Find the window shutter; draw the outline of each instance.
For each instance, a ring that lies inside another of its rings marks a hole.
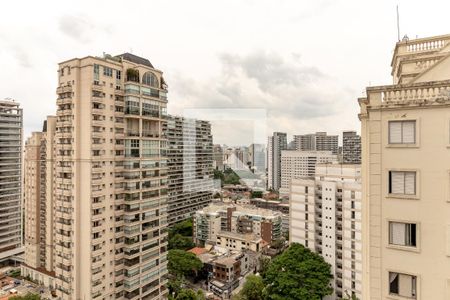
[[[410,195],[415,195],[415,193],[416,187],[415,189],[416,183],[416,176],[415,172],[405,172],[405,194]]]
[[[405,224],[401,223],[392,222],[390,223],[391,239],[391,243],[395,245],[404,245],[405,243]]]
[[[410,299],[413,295],[413,276],[408,275],[404,274],[399,274],[399,295],[405,297],[410,297]]]
[[[398,143],[402,143],[402,122],[395,121],[391,121],[390,123],[389,121],[389,143],[394,143],[392,144]]]
[[[406,143],[415,143],[415,121],[404,121],[406,122],[402,122],[403,128],[403,141],[401,142]]]
[[[403,194],[404,192],[404,184],[405,182],[404,177],[404,173],[402,172],[391,172],[391,193],[396,194]]]

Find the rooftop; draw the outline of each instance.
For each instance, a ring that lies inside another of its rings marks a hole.
[[[187,251],[194,254],[197,256],[201,254],[203,254],[209,251],[205,248],[197,247],[195,247]]]
[[[281,216],[281,213],[276,211],[271,210],[257,207],[253,205],[243,205],[231,203],[215,202],[204,208],[196,213],[211,214],[218,214],[221,212],[226,213],[227,208],[234,208],[237,210],[233,211],[233,215],[256,215],[264,217],[274,217]]]
[[[119,57],[126,61],[132,62],[138,64],[147,66],[151,68],[154,68],[150,61],[148,59],[140,57],[130,53],[125,53],[118,55],[115,57]]]
[[[221,231],[217,234],[218,238],[219,236],[226,237],[230,238],[243,240],[251,242],[261,242],[262,240],[262,239],[254,234],[250,233],[246,234],[231,232],[225,231]]]

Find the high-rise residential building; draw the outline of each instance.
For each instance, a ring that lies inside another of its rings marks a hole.
[[[54,213],[54,169],[56,116],[49,116],[44,123],[42,132],[33,132],[31,136],[27,140],[25,144],[24,173],[25,237],[25,259],[22,268],[22,275],[30,277],[33,280],[53,289],[55,288],[54,259],[55,260],[53,248],[54,223],[53,219]]]
[[[366,88],[366,98],[359,98],[362,142],[363,209],[364,279],[363,284],[364,290],[363,299],[450,299],[450,174],[449,170],[450,160],[449,150],[450,140],[450,35],[410,40],[406,38],[396,44],[391,64],[392,68],[393,84]]]
[[[251,144],[248,151],[249,155],[249,159],[248,159],[251,164],[251,167],[254,173],[265,173],[266,164],[266,156],[265,145],[261,144]]]
[[[223,148],[222,146],[218,144],[214,144],[213,147],[213,158],[214,160],[213,165],[214,169],[218,170],[223,171],[224,167],[224,153]]]
[[[334,154],[338,154],[338,143],[339,135],[329,135],[325,132],[316,132],[315,134],[295,135],[294,137],[295,149],[303,151],[330,151]]]
[[[203,244],[207,243],[216,244],[218,234],[223,231],[244,234],[252,233],[261,238],[268,243],[281,238],[282,212],[259,208],[251,205],[237,205],[233,203],[211,203],[210,205],[196,212],[193,218],[193,231],[194,241],[198,244]]]
[[[23,115],[19,103],[12,100],[7,99],[0,102],[0,205],[0,261],[11,259],[18,254],[23,253],[22,238],[22,134]]]
[[[287,137],[286,133],[274,132],[273,135],[268,138],[267,153],[267,188],[269,189],[278,190],[281,186],[281,151],[287,149]]]
[[[167,90],[161,71],[153,67],[149,60],[126,53],[116,56],[74,58],[59,64],[56,131],[54,146],[54,168],[53,217],[46,223],[53,228],[53,268],[57,296],[61,299],[165,299],[167,295],[167,224],[167,140],[161,131],[166,120]]]
[[[230,168],[234,170],[249,170],[249,152],[247,147],[231,147],[233,148],[228,148],[224,150],[224,167],[226,168]]]
[[[214,187],[213,178],[213,149],[211,129],[211,124],[207,121],[191,119],[175,116],[168,116],[167,125],[163,130],[168,140],[167,156],[168,158],[168,223],[170,224],[184,220],[192,216],[198,210],[208,205],[211,201]],[[161,177],[167,174],[160,174]]]
[[[337,162],[337,156],[330,151],[307,151],[287,150],[283,150],[281,156],[281,186],[279,191],[281,196],[288,196],[290,192],[290,188],[291,180],[294,179],[309,177],[315,177],[316,164]]]
[[[342,157],[343,163],[348,164],[353,164],[351,163],[360,164],[361,162],[361,136],[359,135],[354,131],[345,131],[343,132],[343,136]]]
[[[315,178],[307,179],[292,179],[290,202],[290,242],[299,243],[322,255],[327,262],[331,265],[333,277],[332,284],[334,292],[328,299],[339,299],[353,295],[362,300],[362,277],[361,206],[361,166],[354,164],[319,164],[316,168]]]

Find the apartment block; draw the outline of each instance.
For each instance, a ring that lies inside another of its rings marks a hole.
[[[46,216],[46,226],[53,226],[53,268],[56,292],[60,299],[165,299],[167,295],[167,214],[168,191],[167,140],[162,131],[166,120],[167,90],[161,71],[153,67],[149,60],[126,53],[116,56],[74,58],[59,64],[53,176],[49,181],[53,181],[53,217]],[[48,167],[46,177],[51,175]]]
[[[296,150],[305,151],[330,151],[337,156],[339,147],[338,144],[338,135],[329,135],[325,132],[317,132],[314,134],[294,135],[294,144]]]
[[[357,164],[361,164],[361,136],[359,135],[354,131],[344,131],[343,134],[342,158],[344,164],[350,164],[354,163]]]
[[[299,243],[322,255],[332,268],[333,278],[332,285],[335,293],[325,299],[338,299],[353,295],[362,300],[362,278],[361,201],[361,166],[354,164],[317,164],[315,177],[310,179],[292,179],[290,202],[290,243]]]
[[[0,261],[14,259],[16,255],[23,253],[22,238],[22,150],[22,136],[23,116],[22,109],[18,103],[12,100],[7,100],[0,101],[0,205]]]
[[[261,144],[251,144],[249,147],[249,159],[248,159],[251,165],[252,171],[255,173],[265,173],[266,165],[266,156],[265,145]]]
[[[395,45],[391,62],[393,81],[391,85],[370,87],[366,88],[366,98],[359,98],[362,142],[363,207],[364,269],[364,299],[450,299],[450,174],[449,170],[450,160],[450,35],[410,40],[406,37]]]
[[[316,164],[331,162],[337,162],[337,156],[330,151],[305,151],[287,150],[283,150],[281,156],[281,182],[280,195],[285,196],[289,195],[291,180],[294,179],[309,177],[314,177],[316,169]]]
[[[279,190],[281,186],[281,151],[287,149],[287,137],[286,133],[274,132],[273,135],[268,138],[267,153],[267,164],[266,162],[267,170],[267,189]]]
[[[213,176],[213,156],[211,126],[209,122],[200,120],[188,119],[176,116],[169,116],[166,124],[164,128],[164,132],[167,137],[168,141],[167,155],[168,159],[168,192],[169,196],[168,207],[168,223],[171,224],[190,218],[196,211],[208,205],[211,201],[214,187]]]
[[[230,168],[234,170],[248,170],[249,168],[249,151],[247,147],[234,147],[232,148],[228,148],[224,150],[223,154],[223,159],[224,167],[226,168]]]
[[[218,170],[223,171],[224,167],[224,155],[223,148],[222,146],[218,144],[214,144],[213,147],[213,158],[214,160],[213,165],[214,169]]]
[[[282,215],[280,212],[263,209],[248,205],[238,205],[231,203],[221,203],[211,203],[210,205],[195,213],[193,220],[194,242],[200,245],[204,245],[205,243],[216,244],[218,235],[224,232],[228,232],[244,234],[248,234],[252,233],[259,237],[267,243],[269,243],[281,237]]]
[[[27,276],[39,283],[54,289],[55,283],[54,262],[55,260],[53,248],[54,224],[53,218],[54,214],[54,172],[56,116],[49,116],[44,122],[42,132],[33,132],[31,136],[27,140],[25,144],[24,173],[25,237],[25,259],[22,265],[22,275]]]

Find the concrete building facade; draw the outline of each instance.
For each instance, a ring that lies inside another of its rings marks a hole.
[[[249,147],[249,159],[248,159],[251,164],[252,171],[255,173],[265,173],[266,165],[266,154],[265,145],[261,144],[251,144]]]
[[[294,144],[296,150],[305,151],[330,151],[337,156],[339,147],[338,146],[338,135],[329,135],[325,132],[317,132],[314,134],[294,135]]]
[[[213,150],[211,128],[211,124],[207,121],[188,119],[181,117],[173,116],[169,116],[164,131],[168,141],[167,155],[168,159],[168,192],[169,196],[168,207],[168,223],[171,224],[190,218],[196,211],[208,205],[211,201],[214,187],[213,178]]]
[[[291,180],[294,179],[309,177],[314,177],[316,169],[316,164],[331,162],[337,162],[337,156],[330,151],[307,151],[283,150],[281,156],[281,182],[280,195],[289,195]]]
[[[450,174],[449,170],[450,160],[449,150],[450,136],[450,35],[410,40],[406,38],[396,44],[391,61],[393,85],[370,87],[366,89],[366,98],[359,98],[362,142],[363,208],[364,279],[363,284],[364,290],[363,299],[450,299]]]
[[[315,178],[307,179],[292,179],[290,202],[290,242],[299,243],[322,255],[331,266],[334,279],[332,283],[334,294],[326,299],[338,299],[353,295],[362,300],[362,277],[361,206],[361,165],[323,164],[317,165]]]
[[[37,282],[53,289],[55,288],[54,258],[54,223],[53,219],[54,213],[54,172],[56,116],[48,116],[44,122],[42,132],[33,132],[31,136],[27,140],[25,144],[24,169],[24,196],[25,214],[24,218],[25,232],[25,259],[22,268],[22,276],[28,276]]]
[[[53,227],[53,268],[56,292],[60,299],[165,299],[167,295],[167,224],[167,141],[162,129],[166,121],[167,87],[161,73],[147,59],[126,53],[118,56],[88,57],[72,59],[59,64],[58,76],[56,126],[54,149],[54,171],[53,216],[49,225]]]
[[[344,131],[343,134],[342,158],[344,164],[361,164],[361,136],[356,133],[356,131]]]
[[[18,102],[10,100],[0,101],[0,205],[0,261],[11,259],[15,257],[19,254],[23,253],[22,228],[22,145],[23,113]]]
[[[207,243],[216,244],[217,237],[220,232],[227,232],[243,234],[249,234],[253,233],[257,237],[259,237],[267,243],[269,243],[280,238],[282,233],[281,231],[282,223],[282,214],[281,212],[258,208],[250,205],[238,205],[230,203],[213,203],[201,210],[196,212],[193,219],[194,242],[200,245]]]
[[[267,188],[272,189],[278,191],[281,186],[281,151],[287,149],[287,137],[286,133],[274,132],[273,135],[268,138],[267,153],[267,164],[266,162],[267,170]]]

